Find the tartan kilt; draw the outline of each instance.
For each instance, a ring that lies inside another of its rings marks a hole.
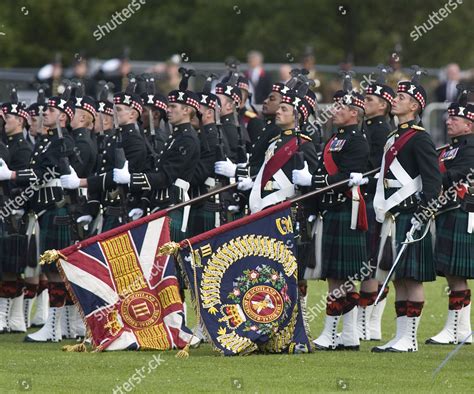
[[[170,227],[170,233],[171,241],[178,242],[184,240],[186,237],[186,233],[181,232],[181,228],[183,216],[183,209],[178,209],[180,210],[175,210],[169,213],[168,216],[171,220]],[[180,289],[186,289],[186,284],[184,278],[184,273],[179,265],[176,261],[176,270],[177,278],[179,285]],[[188,223],[188,232],[189,230],[189,221]]]
[[[433,281],[436,279],[436,275],[433,261],[433,257],[431,233],[429,232],[422,241],[409,245],[402,256],[395,270],[394,279],[406,279],[408,278],[423,282]],[[397,254],[406,238],[406,234],[412,226],[411,221],[413,217],[413,213],[400,213],[396,219],[396,248]],[[421,231],[416,232],[414,238],[420,237],[423,232],[424,226]],[[393,255],[393,260],[397,257]]]
[[[121,218],[112,215],[108,215],[104,214],[103,219],[102,232],[106,232],[107,231],[118,227],[126,223],[121,223],[119,219]]]
[[[474,233],[469,234],[467,231],[468,213],[458,208],[441,214],[436,218],[436,243],[434,256],[435,265],[437,274],[441,276],[449,275],[452,276],[457,276],[468,279],[474,279]]]
[[[215,228],[215,215],[216,211],[219,212],[219,207],[215,204],[211,202],[207,202],[203,204],[196,206],[192,206],[189,219],[188,227],[189,231],[188,232],[190,237],[198,235],[208,231]]]
[[[2,262],[0,265],[0,272],[5,273],[10,273],[21,274],[26,266],[27,258],[27,239],[26,235],[14,233],[16,234],[5,234],[2,238],[2,257]]]
[[[40,254],[44,253],[47,250],[54,249],[59,250],[67,247],[71,245],[71,239],[70,226],[69,224],[59,225],[54,223],[55,216],[64,216],[68,215],[68,210],[64,207],[62,208],[56,208],[48,210],[39,218],[40,236]],[[45,272],[58,272],[55,264],[47,264],[42,267]]]
[[[321,275],[321,279],[334,279],[345,280],[349,277],[360,277],[363,264],[367,259],[366,235],[363,231],[350,229],[351,219],[351,206],[347,205],[336,211],[326,211],[323,215],[322,250]]]
[[[368,223],[368,230],[366,234],[367,257],[369,262],[372,269],[370,277],[366,279],[374,279],[375,277],[377,265],[377,260],[378,246],[380,235],[381,227],[381,223],[377,222],[373,205],[373,196],[368,197],[366,200],[367,215]]]

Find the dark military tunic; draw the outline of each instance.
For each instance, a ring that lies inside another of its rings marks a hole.
[[[169,140],[165,145],[163,153],[159,159],[154,172],[136,172],[131,174],[130,191],[138,193],[145,193],[146,202],[149,206],[151,210],[162,209],[179,202],[183,201],[185,195],[182,189],[175,185],[176,180],[180,179],[186,182],[190,182],[194,173],[195,168],[199,160],[200,154],[200,142],[196,132],[193,128],[190,123],[184,123],[173,127],[173,134]],[[171,235],[173,240],[178,241],[183,238],[185,234],[180,231],[182,211],[172,211]]]
[[[390,132],[390,126],[385,116],[378,116],[373,118],[366,120],[365,124],[366,126],[366,135],[369,145],[369,170],[374,169],[380,167],[384,151],[383,150],[388,136]]]
[[[238,151],[240,140],[239,134],[236,124],[235,126],[234,118],[233,114],[229,114],[221,117],[221,121],[222,125],[221,127],[226,156],[234,163],[238,163]]]
[[[4,234],[3,241],[0,237],[0,242],[3,242],[4,253],[0,257],[0,272],[21,273],[26,265],[26,249],[27,245],[25,232],[26,232],[24,217],[18,219],[11,215],[11,210],[2,213],[8,215],[4,219],[6,223],[6,228],[7,234]],[[15,171],[22,170],[28,167],[32,149],[31,145],[26,141],[22,132],[9,136],[8,135],[6,148],[8,149],[10,159],[8,165],[11,171]],[[12,209],[25,209],[25,199],[21,196],[22,188],[19,188],[14,181],[6,181],[4,191],[5,197],[11,201],[16,202],[8,208]],[[17,203],[18,198],[21,202]]]
[[[163,151],[165,143],[165,140],[163,136],[163,132],[161,130],[157,129],[153,135],[149,129],[143,129],[143,134],[147,149],[147,170],[152,170],[154,169],[159,158]]]
[[[45,136],[39,139],[33,151],[30,162],[30,168],[17,171],[16,180],[18,185],[26,186],[25,192],[30,189],[37,190],[30,198],[30,207],[39,215],[40,239],[40,253],[50,249],[63,249],[71,244],[70,224],[68,220],[69,216],[65,203],[64,194],[59,182],[61,162],[66,158],[70,163],[74,158],[74,143],[72,138],[66,130],[62,129],[63,138],[59,138],[58,129],[50,129]],[[49,265],[44,269],[56,271],[58,269],[53,265]]]
[[[88,184],[89,202],[90,213],[92,214],[98,210],[98,206],[97,202],[99,199],[104,208],[104,231],[115,227],[121,224],[126,218],[127,211],[126,202],[129,208],[137,207],[140,203],[140,193],[129,193],[127,202],[127,185],[117,186],[113,180],[113,170],[115,163],[117,149],[123,148],[130,173],[146,170],[146,146],[144,138],[136,124],[128,124],[120,127],[116,132],[110,131],[105,132],[101,143],[102,148],[99,152],[99,158],[97,174],[87,178]]]
[[[474,133],[452,138],[450,146],[441,152],[439,158],[441,165],[443,194],[448,200],[442,202],[441,212],[436,219],[436,240],[434,256],[436,270],[438,274],[443,276],[448,275],[462,277],[468,279],[474,279],[474,233],[467,233],[468,219],[468,212],[464,211],[463,201],[465,188],[460,184],[468,184],[469,180],[474,181]]]
[[[257,174],[264,161],[266,151],[271,140],[280,134],[281,130],[275,123],[275,117],[265,120],[265,125],[258,136],[256,138],[255,142],[253,142],[250,152],[249,164],[250,168],[250,175],[252,176]]]
[[[85,178],[93,174],[93,173],[97,158],[95,145],[91,138],[91,130],[84,128],[80,128],[72,131],[72,136],[74,140],[75,147],[74,148],[74,158],[71,164],[79,177],[80,178]]]

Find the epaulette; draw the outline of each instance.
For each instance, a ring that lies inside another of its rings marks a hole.
[[[308,141],[312,141],[312,138],[309,136],[304,134],[300,134],[300,137]]]
[[[422,127],[417,125],[412,125],[412,128],[419,131],[424,131],[426,130]]]
[[[257,116],[258,115],[254,112],[248,110],[246,111],[245,111],[244,115],[249,118],[256,118]]]

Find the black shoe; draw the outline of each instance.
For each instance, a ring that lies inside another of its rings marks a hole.
[[[358,345],[350,346],[346,346],[342,344],[339,344],[336,348],[336,350],[341,351],[358,351],[360,350],[360,346]]]
[[[374,347],[370,350],[372,351],[370,352],[379,353],[387,352],[387,348]]]

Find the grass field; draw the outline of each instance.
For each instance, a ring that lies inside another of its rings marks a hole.
[[[369,351],[377,342],[363,343],[360,352],[321,352],[305,355],[258,355],[242,357],[225,358],[213,352],[209,345],[202,345],[199,349],[193,350],[187,360],[177,359],[174,352],[65,353],[60,350],[62,345],[74,341],[64,341],[60,344],[31,344],[22,342],[24,335],[18,334],[0,335],[0,393],[28,391],[37,392],[107,392],[124,393],[128,391],[145,392],[226,392],[239,391],[256,393],[269,392],[328,392],[333,391],[374,392],[474,392],[474,346],[463,346],[433,378],[434,373],[455,346],[434,346],[424,345],[424,340],[441,329],[445,321],[447,300],[444,280],[440,279],[436,282],[426,285],[427,300],[419,331],[420,348],[418,353],[408,354],[374,354]],[[391,291],[383,321],[383,339],[390,339],[395,330],[395,317],[393,305],[393,293]],[[311,281],[309,305],[319,302],[325,290],[325,283]],[[313,321],[311,327],[314,336],[322,330],[324,316],[320,315]]]

